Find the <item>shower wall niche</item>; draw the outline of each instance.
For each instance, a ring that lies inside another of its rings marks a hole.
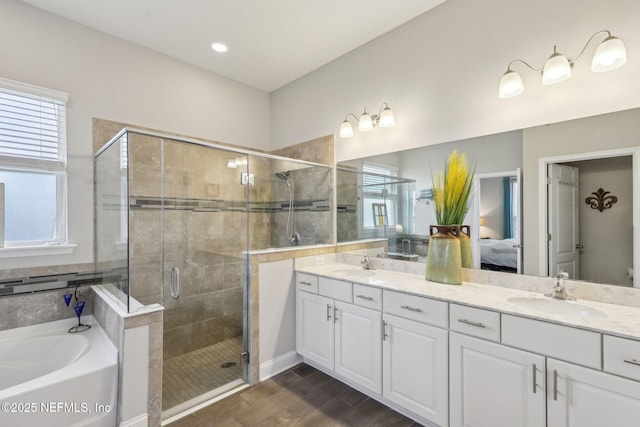
[[[127,311],[134,312],[152,304],[164,305],[164,342],[163,411],[197,403],[198,396],[234,381],[246,379],[247,367],[239,355],[247,349],[248,278],[246,265],[248,252],[256,250],[331,243],[332,205],[331,197],[332,169],[328,166],[182,139],[141,131],[123,130],[100,150],[95,156],[96,246],[96,270],[119,270],[122,280],[107,286]],[[193,367],[194,360],[206,359],[207,353],[223,359],[207,361],[204,367]],[[198,377],[186,382],[184,369],[199,371]],[[290,237],[295,233],[299,236],[294,243]]]

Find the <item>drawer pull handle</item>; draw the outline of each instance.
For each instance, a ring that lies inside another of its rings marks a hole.
[[[635,365],[640,366],[640,360],[632,359],[625,359],[624,362],[627,363]]]
[[[331,310],[332,306],[329,304],[327,304],[327,321],[330,321],[331,319]]]
[[[458,319],[458,322],[482,328],[486,328],[486,325],[482,324],[484,323],[470,321],[466,319]]]
[[[299,284],[306,285],[306,286],[310,286],[313,285],[309,282],[300,281]]]
[[[356,295],[357,298],[359,298],[370,301],[373,301],[374,299],[373,297],[362,295]]]
[[[404,305],[400,307],[403,309],[404,309],[415,312],[422,312],[422,309],[418,308],[411,307],[407,305]]]
[[[385,341],[388,336],[387,331],[387,322],[385,321],[383,321],[382,334],[382,340]]]
[[[533,365],[533,393],[536,394],[537,384],[537,368],[535,362]]]
[[[337,313],[338,315],[338,307],[336,306],[334,306],[334,322],[335,324],[338,320]]]
[[[553,373],[553,397],[554,401],[557,401],[558,391],[557,384],[558,374],[557,370],[554,370]]]

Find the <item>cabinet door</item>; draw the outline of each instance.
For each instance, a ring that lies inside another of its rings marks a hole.
[[[335,323],[335,371],[346,378],[378,394],[382,393],[382,325],[380,312],[346,303],[336,302]]]
[[[547,370],[548,392],[547,402],[549,427],[567,426],[578,427],[623,427],[639,425],[640,407],[640,383],[605,373],[548,358]]]
[[[413,412],[441,426],[446,426],[448,418],[448,364],[447,331],[439,328],[385,314],[383,315],[384,325],[383,358],[383,396]]]
[[[296,318],[296,349],[302,356],[327,368],[333,370],[334,368],[334,335],[333,312],[333,300],[322,296],[301,291],[298,291],[297,297]]]
[[[450,333],[450,383],[451,427],[545,427],[545,358],[540,356],[456,333]]]

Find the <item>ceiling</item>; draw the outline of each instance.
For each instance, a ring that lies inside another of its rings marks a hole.
[[[187,0],[22,0],[23,2],[196,66],[267,92],[271,92],[424,13],[447,0]],[[229,50],[223,54],[213,52],[209,45],[213,42],[221,42],[227,45]]]

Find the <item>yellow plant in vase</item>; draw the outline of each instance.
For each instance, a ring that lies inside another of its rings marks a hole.
[[[445,165],[444,176],[441,172],[432,177],[433,192],[437,225],[431,225],[430,230],[430,236],[427,259],[426,279],[443,283],[462,284],[461,267],[471,267],[472,262],[469,232],[469,226],[462,224],[466,215],[472,187],[475,167],[469,168],[465,155],[454,150],[449,156]]]

